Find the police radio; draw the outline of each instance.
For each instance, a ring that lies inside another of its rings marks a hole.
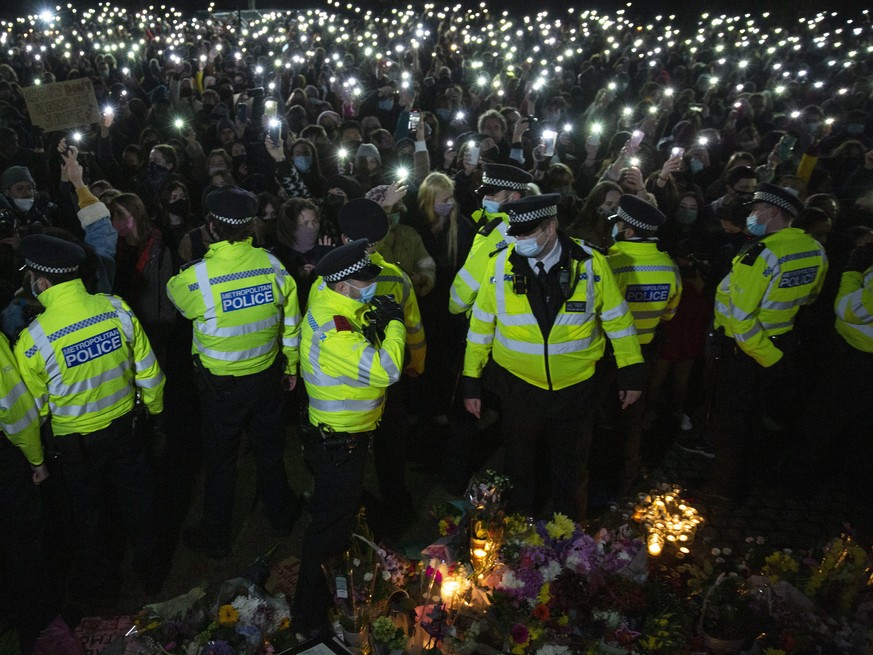
[[[514,274],[512,277],[513,288],[513,292],[518,295],[526,295],[528,291],[528,278],[522,275],[518,274]]]

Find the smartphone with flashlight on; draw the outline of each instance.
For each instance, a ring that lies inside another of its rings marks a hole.
[[[408,130],[411,135],[413,135],[416,133],[421,121],[421,115],[419,111],[413,111],[409,113]]]
[[[554,156],[557,136],[557,132],[550,130],[543,130],[541,142],[545,147],[544,153],[546,157],[550,157]]]
[[[269,121],[269,128],[268,132],[271,140],[275,146],[280,146],[282,142],[281,141],[281,121],[276,118],[271,118]]]
[[[470,141],[468,149],[469,155],[469,164],[474,166],[479,164],[480,152],[480,144],[474,141]]]
[[[671,153],[671,159],[681,158],[684,157],[685,149],[682,147],[677,146],[672,148]]]
[[[640,130],[634,130],[632,133],[628,143],[631,148],[638,148],[642,141],[644,137],[644,132]]]

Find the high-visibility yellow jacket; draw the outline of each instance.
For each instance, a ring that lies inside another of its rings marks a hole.
[[[669,255],[659,250],[656,243],[652,241],[618,241],[609,250],[607,259],[621,291],[633,315],[637,335],[641,344],[647,344],[652,341],[658,324],[663,320],[671,320],[674,316],[680,300],[682,288],[679,270]]]
[[[133,409],[137,388],[151,415],[163,412],[163,392],[165,379],[147,337],[134,313],[124,301],[114,296],[88,293],[80,279],[51,286],[39,295],[39,301],[47,308],[21,334],[14,351],[22,378],[33,396],[41,416],[50,416],[53,435],[88,434],[104,428]]]
[[[365,323],[364,314],[370,310],[368,306],[325,287],[311,296],[301,331],[301,371],[309,398],[309,420],[314,426],[327,425],[335,431],[357,433],[375,429],[382,415],[386,388],[400,379],[406,335],[405,326],[398,321],[391,321],[386,328],[384,341],[378,346],[370,343],[362,332]]]
[[[788,227],[763,237],[741,252],[734,258],[731,270],[717,287],[715,303],[715,326],[724,328],[726,335],[734,338],[740,348],[762,366],[769,367],[781,360],[783,354],[769,338],[791,331],[799,306],[812,303],[820,292],[827,268],[827,260],[823,247],[814,239],[799,229]]]
[[[862,273],[855,271],[846,271],[842,274],[840,287],[835,302],[836,322],[835,329],[849,345],[858,350],[869,353],[873,353],[873,265]]]
[[[39,424],[39,416],[33,397],[20,375],[11,349],[5,335],[0,334],[0,428],[12,444],[20,449],[31,465],[37,466],[43,463],[43,451],[40,439]]]
[[[573,254],[569,257],[570,296],[562,305],[546,338],[542,333],[527,296],[515,292],[513,267],[510,257],[515,248],[514,243],[490,259],[488,269],[472,312],[462,375],[479,379],[490,354],[498,365],[530,384],[544,389],[559,390],[590,378],[605,349],[604,333],[611,340],[618,368],[643,362],[631,314],[604,256],[588,246],[567,238]]]
[[[506,238],[506,232],[508,228],[508,215],[503,213],[487,214],[482,209],[482,216],[486,217],[486,222],[476,235],[470,250],[463,265],[454,278],[450,291],[449,306],[449,311],[454,314],[459,314],[467,312],[472,308],[492,255],[495,251],[503,248],[507,243],[515,241],[510,237]],[[482,220],[474,212],[473,221]]]
[[[297,372],[300,322],[299,306],[295,282],[278,259],[265,250],[253,247],[250,239],[238,242],[221,241],[210,245],[204,258],[194,263],[169,280],[167,287],[168,296],[184,317],[193,320],[193,353],[212,374],[224,376],[243,376],[258,373],[270,367],[281,350],[286,359],[284,372],[292,376]]]

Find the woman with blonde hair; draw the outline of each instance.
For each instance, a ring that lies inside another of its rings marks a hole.
[[[426,295],[419,298],[419,305],[428,341],[428,353],[426,371],[416,382],[421,392],[418,399],[425,415],[433,417],[440,423],[444,423],[447,418],[464,346],[465,322],[463,317],[450,314],[448,310],[450,288],[455,275],[464,263],[475,236],[475,227],[470,219],[461,214],[454,196],[455,189],[453,180],[441,172],[432,172],[424,179],[418,191],[417,203],[420,216],[420,231],[425,247],[434,259],[436,266],[436,276],[433,289]]]
[[[131,306],[144,328],[159,360],[165,367],[166,346],[176,320],[176,311],[166,295],[166,284],[174,272],[173,255],[164,243],[159,229],[149,215],[143,202],[137,194],[123,193],[111,200],[109,207],[112,225],[119,237],[116,254],[116,268],[113,291]]]

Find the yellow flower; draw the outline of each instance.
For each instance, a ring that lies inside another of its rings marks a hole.
[[[573,533],[575,529],[575,524],[570,518],[563,514],[559,513],[555,513],[552,520],[546,524],[546,529],[550,537],[554,539],[565,539],[570,537]]]
[[[550,593],[550,583],[546,582],[542,586],[538,594],[537,601],[538,604],[547,604],[551,598]]]
[[[439,532],[441,536],[446,536],[448,533],[448,523],[445,519],[441,519],[439,522]]]
[[[286,617],[284,617],[280,622],[278,626],[278,630],[282,631],[290,628],[290,618]]]
[[[557,623],[562,626],[564,626],[568,625],[569,621],[569,616],[565,614],[558,619]]]
[[[239,621],[239,613],[233,606],[228,604],[229,605],[224,605],[219,608],[219,616],[218,618],[219,624],[225,627],[232,627]]]
[[[763,654],[764,655],[786,655],[786,652],[784,650],[770,647],[772,648],[766,648]]]

